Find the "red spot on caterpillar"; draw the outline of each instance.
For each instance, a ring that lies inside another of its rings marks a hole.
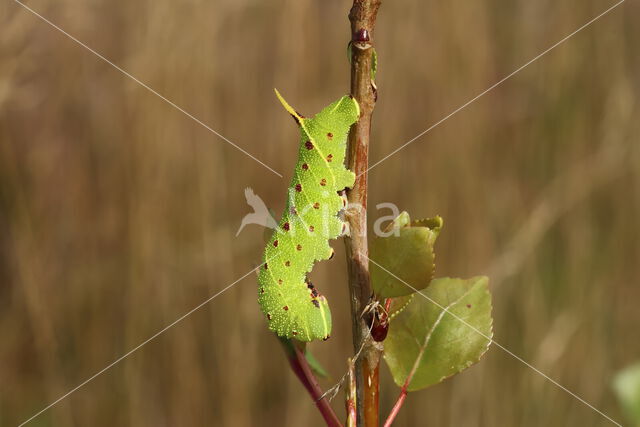
[[[303,163],[301,167],[302,167],[302,169],[306,171],[307,169],[308,171],[309,167],[307,163]]]
[[[289,231],[290,227],[289,223],[287,222],[286,221],[283,225],[283,229],[286,231]]]
[[[264,265],[264,269],[267,270],[268,269],[268,265],[266,262]]]
[[[333,134],[330,132],[328,134],[327,132],[327,137],[330,141],[333,137]]]
[[[299,183],[295,185],[295,188],[297,192],[301,192],[302,190],[302,188],[301,183],[300,185]]]
[[[289,267],[290,265],[290,261],[285,261],[285,266]]]
[[[327,157],[327,162],[332,162],[333,156],[334,155],[330,154]]]
[[[318,291],[314,288],[313,290],[312,288],[311,295],[313,298],[317,298],[319,295]]]
[[[312,303],[316,308],[320,308],[319,302],[317,300],[313,299],[312,302]]]
[[[297,250],[300,251],[302,250],[302,247],[299,243],[296,247]]]
[[[312,232],[314,232],[315,229],[313,225],[310,225],[309,227],[309,231]]]
[[[279,279],[278,281],[278,285],[279,283],[280,285],[283,283],[282,279]]]
[[[276,240],[273,242],[273,246],[276,247],[278,246],[278,240]]]
[[[289,309],[289,307],[285,305],[284,307],[283,305],[283,309],[286,311],[290,310]]]
[[[292,335],[294,335],[294,336],[298,334],[296,331],[292,331]]]
[[[472,307],[471,304],[467,304],[466,306],[467,308],[471,308]]]
[[[319,209],[320,205],[318,202],[315,202],[313,206],[314,209]]]
[[[326,186],[326,179],[324,178],[322,178],[320,182],[321,187],[322,186]]]
[[[312,142],[310,141],[306,141],[305,143],[305,147],[309,150],[313,149],[313,147],[314,147]]]

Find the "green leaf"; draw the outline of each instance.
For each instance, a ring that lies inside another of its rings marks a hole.
[[[424,219],[413,221],[412,226],[415,227],[419,226],[426,227],[430,229],[436,233],[436,235],[439,234],[443,224],[442,218],[438,216],[437,217]]]
[[[306,361],[314,374],[323,378],[327,378],[330,376],[320,363],[313,355],[308,348],[305,343],[298,340],[290,339],[281,337],[277,337],[279,340],[286,355],[290,362],[296,363],[300,363],[297,359],[298,356],[296,350],[297,348],[304,356]]]
[[[330,376],[326,370],[310,351],[308,348],[306,348],[304,354],[307,361],[310,367],[314,374],[322,378],[327,378]]]
[[[467,280],[448,278],[435,279],[428,288],[416,295],[411,303],[392,321],[385,343],[384,358],[396,383],[401,386],[408,381],[408,391],[418,390],[440,382],[476,363],[488,348],[492,334],[491,299],[488,287],[488,277],[475,277]]]
[[[623,409],[629,420],[636,426],[640,426],[640,362],[626,368],[617,374],[614,379],[613,386]]]
[[[409,214],[405,211],[403,211],[390,223],[386,230],[387,231],[391,231],[398,228],[401,228],[409,226],[411,222]]]
[[[372,240],[370,250],[370,257],[373,261],[370,266],[371,280],[374,291],[379,298],[387,298],[411,295],[415,290],[406,285],[403,281],[410,284],[419,290],[427,287],[433,278],[435,268],[433,247],[443,223],[442,218],[438,217],[411,222],[409,216],[406,212],[402,212],[389,226],[384,233],[388,236],[379,236]]]
[[[409,295],[395,298],[392,299],[391,304],[388,311],[389,320],[391,321],[403,311],[412,301],[416,294],[414,293]]]

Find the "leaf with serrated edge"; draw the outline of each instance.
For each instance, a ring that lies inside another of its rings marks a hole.
[[[397,385],[402,386],[411,375],[408,391],[419,390],[440,382],[476,363],[488,348],[492,334],[491,297],[488,288],[488,277],[475,277],[470,279],[441,278],[433,280],[430,287],[415,296],[414,300],[394,319],[385,342],[384,358]]]
[[[375,262],[370,266],[371,282],[374,291],[379,298],[389,298],[409,295],[415,291],[406,285],[402,281],[410,283],[417,289],[423,289],[427,287],[433,278],[435,267],[435,258],[433,247],[442,225],[442,219],[438,217],[412,222],[406,212],[402,212],[388,227],[387,231],[396,230],[391,236],[379,236],[372,240],[370,250],[370,257]]]
[[[394,298],[391,300],[391,304],[388,311],[388,316],[390,321],[400,314],[411,302],[415,296],[415,293],[410,295]]]

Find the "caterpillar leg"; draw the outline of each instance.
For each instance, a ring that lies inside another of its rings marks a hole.
[[[342,203],[342,208],[343,210],[347,208],[348,200],[346,194],[346,189],[344,190],[338,191],[338,193],[341,199]]]
[[[346,220],[348,201],[346,194],[346,187],[345,189],[337,191],[342,203],[342,208],[338,212],[338,217],[342,223],[342,228],[340,236],[350,236],[350,230],[349,225]]]
[[[351,237],[350,229],[350,225],[347,221],[343,222],[343,226],[341,234],[341,236]]]

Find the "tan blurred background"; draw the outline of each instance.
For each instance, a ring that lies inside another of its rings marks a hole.
[[[279,178],[10,0],[0,6],[0,426],[18,424],[213,294],[248,272],[261,257],[263,229],[251,225],[234,238],[242,217],[250,211],[242,192],[248,185],[279,213],[296,156],[297,129],[278,104],[271,88],[276,87],[303,113],[311,114],[348,90],[348,1],[304,0],[123,1],[33,0],[27,4],[284,175]],[[443,215],[446,224],[437,246],[439,275],[470,276],[486,272],[492,280],[496,340],[617,420],[625,422],[609,384],[614,373],[640,357],[640,157],[639,136],[640,5],[630,0],[370,172],[370,220],[389,211],[375,211],[376,203],[393,202],[416,217]],[[277,342],[268,332],[256,302],[255,278],[249,277],[33,421],[38,426],[179,426],[322,425],[321,418],[287,367]],[[375,113],[371,157],[375,162],[615,3],[607,0],[526,1],[522,0],[387,1],[382,6],[375,38],[379,54],[379,102]],[[461,426],[601,426],[606,420],[494,346],[480,364],[436,387],[410,395],[396,425]],[[346,358],[352,355],[342,242],[335,242],[339,257],[315,267],[314,281],[330,299],[335,319],[333,339],[312,347],[334,377],[322,384],[328,388],[344,371]],[[398,392],[383,366],[382,409],[386,414]],[[333,404],[342,413],[342,395]]]

